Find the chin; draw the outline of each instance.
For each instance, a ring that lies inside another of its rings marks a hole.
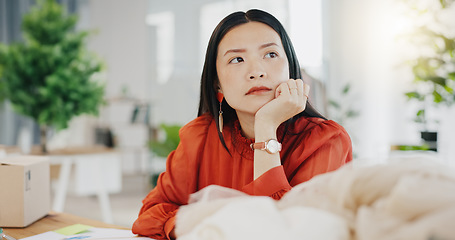
[[[237,107],[239,108],[233,108],[237,111],[250,114],[255,115],[257,111],[273,99],[274,98],[268,97],[267,99],[261,98],[263,99],[256,99],[253,101],[250,99],[244,101],[245,103],[239,106]]]
[[[253,117],[262,106],[242,106],[242,107],[235,109],[238,115],[239,114],[244,114],[253,115]]]
[[[248,109],[250,110],[249,112],[253,113],[251,114],[256,114],[258,110],[259,111],[266,103],[263,103],[263,104],[252,106],[250,106],[252,107]]]

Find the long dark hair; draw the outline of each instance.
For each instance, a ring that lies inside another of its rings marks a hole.
[[[220,105],[216,97],[218,82],[219,81],[216,66],[216,61],[219,43],[229,30],[239,25],[254,21],[263,23],[274,29],[280,37],[289,63],[289,78],[298,79],[302,78],[299,64],[292,44],[290,39],[281,23],[273,15],[261,10],[253,9],[246,12],[234,12],[223,19],[214,30],[209,41],[206,53],[205,61],[201,78],[200,102],[199,103],[198,116],[208,113],[214,117],[218,132],[219,137],[226,150],[227,148],[222,134],[219,130],[219,111]],[[308,117],[317,117],[325,119],[307,100],[305,110],[292,118],[286,121],[286,127],[282,139],[287,131],[287,127],[290,123],[303,116]],[[228,124],[237,119],[235,110],[231,107],[223,100],[222,104],[223,118],[224,122]]]

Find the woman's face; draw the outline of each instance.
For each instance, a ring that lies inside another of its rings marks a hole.
[[[270,101],[275,98],[275,90],[279,84],[289,79],[289,71],[288,60],[283,47],[280,37],[272,28],[265,24],[258,22],[249,22],[233,28],[225,35],[219,44],[216,64],[220,87],[225,99],[230,106],[235,109],[238,115],[243,114],[247,114],[254,115],[263,106]]]

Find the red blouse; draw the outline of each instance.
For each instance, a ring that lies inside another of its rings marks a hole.
[[[251,195],[269,196],[278,200],[295,185],[307,181],[316,175],[335,170],[344,164],[352,160],[352,148],[349,136],[343,127],[333,121],[316,118],[300,118],[295,123],[290,125],[282,143],[282,149],[280,153],[282,165],[271,169],[253,181],[253,163],[254,153],[250,146],[254,139],[247,139],[241,135],[240,126],[238,121],[232,126],[226,126],[223,130],[224,139],[230,154],[226,150],[220,142],[213,117],[206,114],[197,118],[180,129],[180,143],[176,150],[169,155],[167,160],[166,171],[160,175],[156,186],[143,201],[143,206],[132,228],[133,233],[158,239],[168,239],[169,235],[175,224],[175,217],[180,205],[187,204],[190,194],[194,193],[209,185],[218,185],[242,191]],[[277,136],[280,142],[284,129],[283,123],[278,129]]]

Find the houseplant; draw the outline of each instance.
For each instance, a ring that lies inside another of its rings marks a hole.
[[[157,156],[162,157],[167,157],[170,153],[172,151],[176,149],[180,141],[179,135],[179,131],[181,127],[180,125],[176,125],[161,123],[158,130],[160,131],[164,134],[163,138],[158,139],[158,137],[157,137],[149,142],[149,147],[152,152]]]
[[[155,135],[152,140],[148,142],[149,148],[154,155],[159,159],[163,159],[164,161],[171,152],[176,149],[180,141],[179,132],[181,125],[175,124],[171,124],[161,123]],[[156,172],[149,177],[151,177],[150,182],[153,186],[156,185],[157,180],[160,172]]]
[[[104,86],[91,77],[101,70],[101,62],[92,54],[85,49],[85,40],[88,35],[87,31],[75,31],[74,27],[77,22],[77,16],[67,14],[60,5],[53,0],[42,0],[24,16],[22,21],[23,41],[6,45],[0,45],[0,69],[2,73],[0,81],[6,98],[10,101],[15,111],[32,118],[41,126],[41,141],[42,151],[46,154],[46,135],[48,126],[58,129],[66,128],[73,117],[83,114],[97,114],[99,106],[103,103]]]
[[[455,34],[452,27],[448,26],[449,23],[440,16],[444,16],[443,12],[455,6],[453,4],[454,0],[432,0],[427,2],[433,7],[422,8],[422,5],[419,7],[416,1],[406,1],[410,8],[415,12],[417,25],[409,36],[409,40],[412,44],[419,52],[419,56],[411,61],[411,65],[414,78],[414,90],[404,93],[409,100],[415,100],[419,102],[419,108],[415,115],[415,121],[423,125],[421,136],[428,144],[433,145],[432,150],[436,150],[437,133],[430,130],[436,130],[429,127],[430,119],[428,115],[429,108],[444,105],[451,106],[455,101]]]

